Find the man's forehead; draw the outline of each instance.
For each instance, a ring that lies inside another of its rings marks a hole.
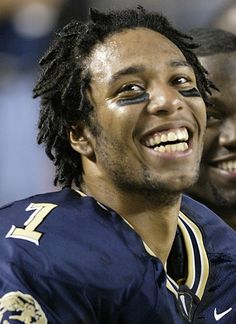
[[[137,28],[133,29],[128,29],[110,36],[106,38],[104,42],[96,45],[93,50],[88,60],[88,64],[91,71],[103,71],[107,70],[120,62],[122,65],[124,61],[132,65],[139,61],[148,57],[153,57],[153,59],[160,60],[165,56],[165,60],[168,54],[168,60],[187,62],[186,61],[183,54],[176,45],[163,35],[155,31],[145,28]]]
[[[107,37],[102,43],[98,43],[94,48],[91,55],[97,55],[97,52],[99,52],[99,55],[103,55],[108,51],[115,51],[122,52],[127,50],[131,48],[133,49],[141,45],[145,44],[149,44],[149,43],[158,45],[160,50],[165,47],[169,50],[175,51],[179,51],[178,47],[170,40],[167,37],[160,33],[151,29],[142,27],[130,29],[125,29],[119,32],[113,34]]]

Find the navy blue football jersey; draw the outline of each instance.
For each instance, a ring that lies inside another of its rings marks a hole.
[[[5,206],[0,209],[0,323],[7,323],[120,324],[137,324],[222,323],[236,323],[236,233],[210,210],[188,197],[183,196],[181,209],[179,216],[177,235],[170,258],[164,267],[160,261],[148,248],[137,233],[118,214],[102,205],[91,197],[80,195],[72,189],[66,188],[59,192],[37,195]],[[178,275],[180,267],[183,271]],[[173,249],[179,244],[180,248]]]

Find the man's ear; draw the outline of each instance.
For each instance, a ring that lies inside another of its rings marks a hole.
[[[90,158],[94,155],[94,148],[95,142],[94,137],[88,127],[81,123],[75,126],[73,126],[73,130],[69,131],[69,136],[71,147],[76,151],[83,156]]]

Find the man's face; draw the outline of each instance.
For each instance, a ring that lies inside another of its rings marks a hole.
[[[160,190],[168,192],[180,192],[191,184],[195,179],[198,171],[206,120],[205,105],[197,89],[195,75],[192,69],[181,52],[175,45],[162,35],[149,29],[138,28],[131,30],[127,30],[107,38],[105,42],[96,46],[88,62],[92,78],[90,91],[89,95],[96,112],[94,124],[98,123],[97,132],[95,139],[94,152],[100,176],[120,189],[145,190]]]
[[[200,58],[200,61],[209,73],[209,77],[215,84],[219,88],[220,92],[214,91],[212,97],[214,107],[208,109],[209,113],[203,156],[201,166],[200,177],[198,183],[194,186],[193,193],[214,209],[227,208],[232,209],[236,207],[236,50],[235,52],[223,54],[223,53]]]

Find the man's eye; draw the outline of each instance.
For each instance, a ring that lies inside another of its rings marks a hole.
[[[120,93],[125,92],[140,92],[144,90],[144,88],[139,85],[133,84],[125,84],[127,85],[123,85],[120,89],[119,91]]]
[[[135,84],[125,84],[127,85],[123,85],[119,90],[117,94],[117,102],[119,106],[123,106],[127,105],[138,104],[146,102],[149,100],[149,94],[148,94],[143,86]]]
[[[181,77],[174,78],[172,81],[173,84],[184,84],[190,82],[189,78],[183,76],[179,76]]]

